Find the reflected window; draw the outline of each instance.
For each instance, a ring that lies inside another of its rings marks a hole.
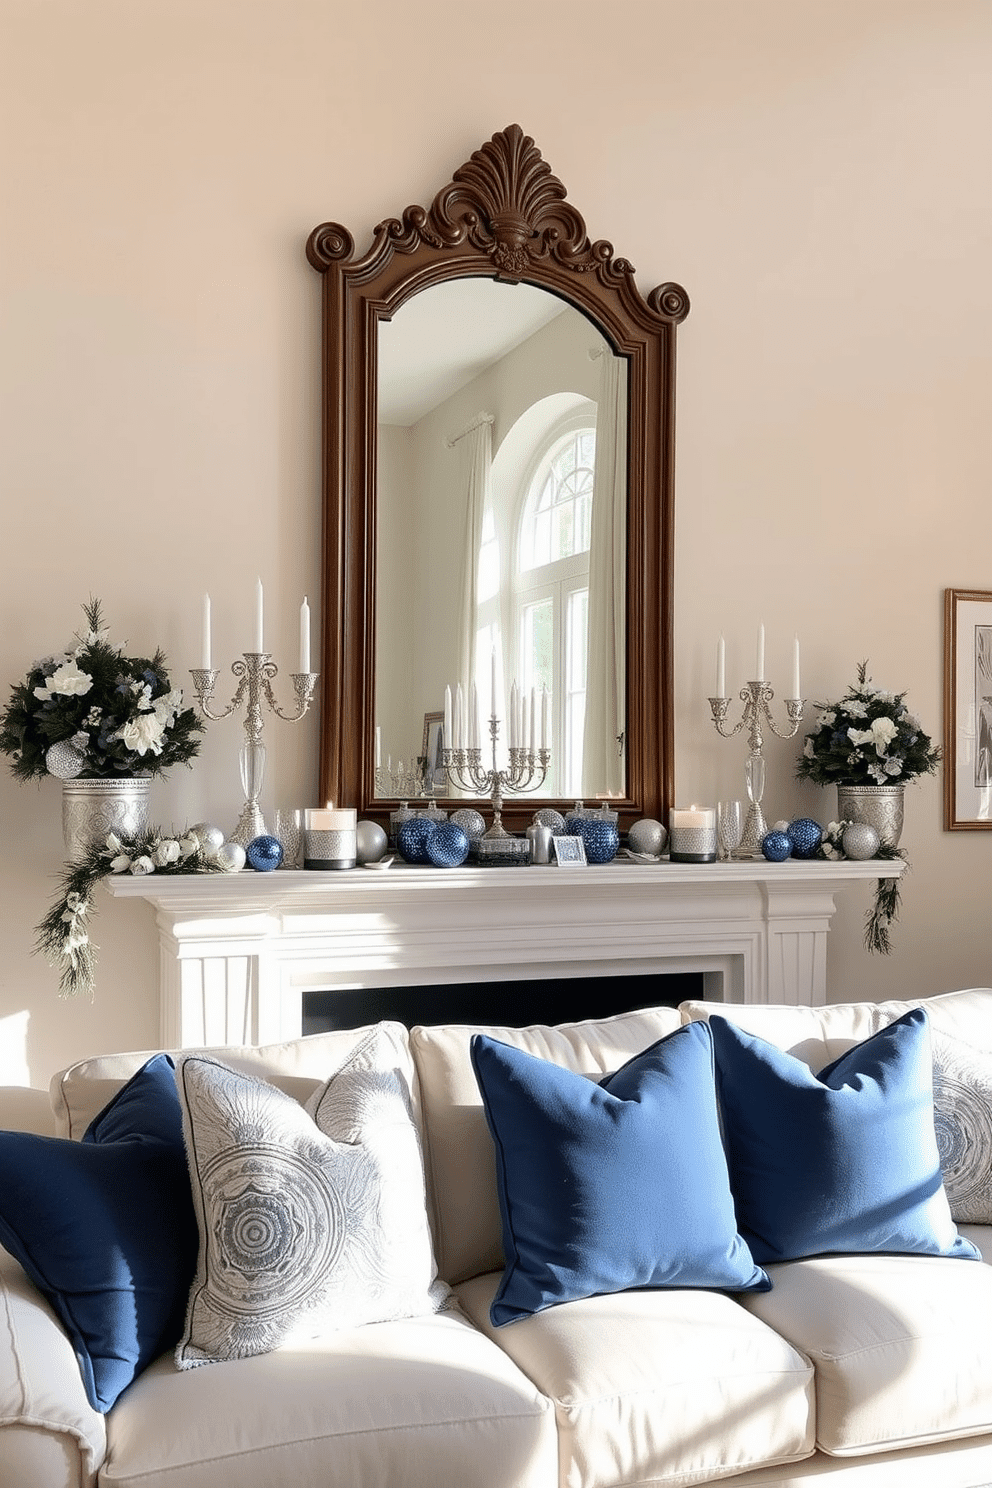
[[[589,562],[595,457],[595,426],[587,414],[550,438],[534,454],[530,475],[519,503],[510,609],[512,620],[511,652],[517,660],[513,670],[526,694],[546,688],[552,693],[552,765],[548,793],[580,796],[587,667]]]

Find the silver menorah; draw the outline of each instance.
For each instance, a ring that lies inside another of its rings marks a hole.
[[[536,749],[512,745],[508,751],[509,765],[507,769],[498,769],[496,760],[499,720],[494,713],[489,720],[492,764],[489,769],[482,766],[482,746],[462,748],[441,748],[441,763],[451,783],[461,789],[489,799],[493,814],[493,823],[480,841],[505,848],[514,838],[502,825],[501,816],[505,794],[537,789],[544,783],[551,757],[551,749],[543,747]]]
[[[244,846],[267,831],[258,801],[264,774],[266,750],[262,742],[263,724],[262,696],[273,712],[285,721],[297,722],[307,713],[320,674],[308,672],[290,674],[297,700],[297,712],[285,713],[277,702],[272,687],[272,680],[279,672],[268,651],[244,652],[242,658],[233,662],[231,670],[239,680],[236,692],[230,704],[221,712],[213,712],[209,707],[221,669],[209,668],[190,669],[198,704],[204,716],[213,722],[232,715],[247,698],[244,724],[245,740],[239,753],[242,786],[246,798],[244,807],[230,840]]]
[[[732,738],[744,729],[748,730],[749,754],[745,764],[745,783],[749,804],[741,840],[735,856],[744,857],[758,856],[767,828],[761,805],[764,791],[765,763],[763,753],[762,719],[779,738],[788,739],[796,734],[803,715],[803,699],[785,699],[789,727],[784,730],[777,726],[772,716],[770,705],[774,697],[773,689],[761,679],[746,682],[739,695],[743,705],[742,718],[731,730],[725,727],[731,697],[709,697],[714,725],[723,738]]]

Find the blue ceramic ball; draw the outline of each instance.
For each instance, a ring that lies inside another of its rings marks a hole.
[[[245,851],[247,861],[251,868],[260,872],[271,871],[278,868],[283,861],[284,851],[282,844],[274,835],[259,835],[249,842]]]
[[[814,820],[807,818],[800,818],[790,824],[786,831],[786,835],[791,843],[792,855],[800,859],[807,859],[813,857],[820,846],[823,836],[822,828]]]
[[[609,863],[615,857],[619,847],[619,832],[616,823],[604,817],[569,815],[565,821],[565,834],[581,836],[584,842],[587,863],[597,865]]]
[[[469,839],[466,833],[458,823],[449,820],[437,824],[433,834],[426,842],[426,852],[429,862],[434,866],[446,868],[460,866],[465,860],[469,851]]]
[[[773,830],[767,833],[761,842],[761,849],[764,856],[769,862],[781,862],[789,858],[792,853],[792,843],[787,833]]]
[[[427,853],[428,843],[438,830],[438,824],[426,818],[414,816],[404,821],[399,828],[397,835],[397,846],[404,860],[412,864],[427,864],[430,860]]]

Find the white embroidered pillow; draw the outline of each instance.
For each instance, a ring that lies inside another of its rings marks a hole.
[[[933,1028],[932,1032],[935,1128],[944,1184],[954,1221],[963,1223],[992,1224],[992,1056]]]
[[[196,1053],[178,1058],[176,1074],[200,1241],[197,1267],[176,1360],[180,1368],[263,1353],[294,1340],[323,1332],[437,1311],[448,1300],[448,1289],[438,1281],[427,1220],[422,1156],[403,1067],[402,1031],[380,1023],[304,1107],[275,1087]]]

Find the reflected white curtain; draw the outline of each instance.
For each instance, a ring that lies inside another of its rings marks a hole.
[[[492,467],[492,435],[493,415],[480,412],[461,433],[448,441],[449,447],[460,445],[465,489],[465,519],[461,591],[459,609],[459,669],[457,679],[468,694],[476,675],[476,664],[479,558],[481,547],[484,514],[491,501]]]
[[[625,748],[622,752],[617,739],[625,735],[626,615],[626,476],[627,466],[626,361],[605,350],[600,357],[602,371],[598,403],[589,578],[587,674],[582,773],[583,792],[590,796],[602,793],[625,793]]]

